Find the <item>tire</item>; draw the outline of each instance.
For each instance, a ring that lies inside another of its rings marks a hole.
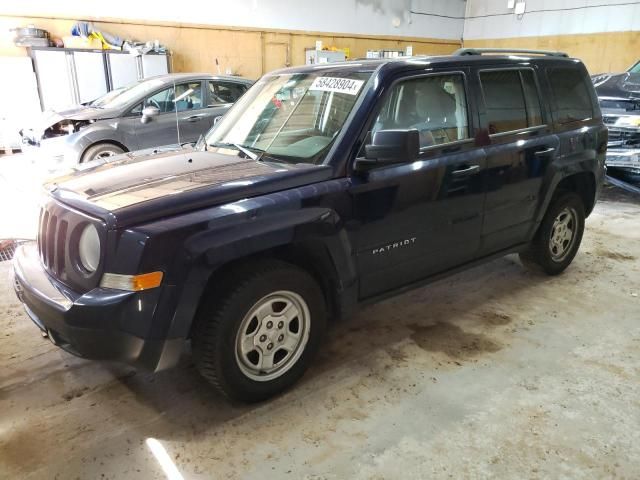
[[[549,207],[533,240],[528,249],[520,254],[520,259],[526,266],[540,269],[549,275],[557,275],[563,272],[572,262],[579,248],[583,236],[585,217],[584,205],[580,196],[572,192],[559,194]]]
[[[317,282],[305,271],[293,265],[276,260],[260,260],[240,267],[225,278],[222,284],[227,286],[204,298],[196,315],[192,338],[192,347],[194,362],[199,373],[222,393],[231,399],[246,402],[258,402],[273,396],[288,388],[302,376],[316,354],[326,326],[326,312],[324,296]],[[269,367],[270,357],[274,364]]]
[[[112,143],[103,142],[93,145],[86,150],[82,156],[80,163],[87,162],[101,158],[106,158],[124,153],[126,151],[118,146]]]

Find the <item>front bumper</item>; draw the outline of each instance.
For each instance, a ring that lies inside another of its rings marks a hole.
[[[130,292],[108,289],[96,288],[84,294],[80,294],[71,290],[51,277],[42,266],[36,246],[33,242],[18,248],[14,256],[14,289],[30,318],[53,343],[72,354],[90,359],[117,361],[152,370],[157,370],[173,366],[179,358],[185,339],[167,339],[133,334],[124,325],[135,325],[136,319],[149,315],[153,316],[158,300],[158,289],[141,292]]]
[[[42,139],[37,139],[34,134],[28,133],[22,130],[22,151],[37,161],[39,165],[45,168],[52,173],[73,168],[78,164],[85,147],[84,143],[77,141],[78,134],[63,135],[55,137]]]
[[[606,159],[606,164],[607,168],[619,169],[627,171],[634,174],[640,174],[640,149],[618,149],[610,147],[607,152]]]

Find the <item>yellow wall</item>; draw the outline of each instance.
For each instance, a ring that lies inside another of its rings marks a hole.
[[[229,67],[234,73],[253,79],[268,71],[286,66],[287,60],[290,65],[303,65],[305,48],[314,48],[316,40],[322,40],[324,45],[350,49],[352,58],[364,57],[368,49],[403,49],[409,45],[413,46],[413,54],[447,54],[460,47],[460,42],[456,40],[445,41],[437,39],[364,36],[311,32],[239,29],[199,25],[134,23],[103,19],[94,23],[97,28],[124,38],[132,38],[144,41],[157,39],[172,51],[173,72],[218,72],[214,61],[218,58],[221,74]],[[26,49],[13,46],[10,35],[6,34],[8,29],[31,24],[49,31],[51,37],[60,37],[68,35],[72,26],[77,20],[69,19],[0,16],[0,31],[6,32],[0,39],[0,56],[15,55],[26,55]]]
[[[640,44],[640,32],[634,31],[590,34],[528,37],[481,40],[464,40],[464,47],[477,48],[483,47],[537,49],[564,51],[573,57],[580,58],[592,74],[623,71],[640,59],[640,52],[638,48]]]

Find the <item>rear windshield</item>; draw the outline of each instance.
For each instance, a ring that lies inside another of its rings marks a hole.
[[[560,124],[564,124],[589,119],[594,116],[594,111],[590,91],[591,83],[587,77],[580,69],[568,67],[561,68],[552,68],[548,70],[548,75],[557,108],[557,110],[554,114],[555,121]]]

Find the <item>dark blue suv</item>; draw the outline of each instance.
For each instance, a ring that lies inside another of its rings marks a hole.
[[[201,374],[229,397],[247,401],[262,400],[293,384],[305,371],[319,347],[327,319],[346,316],[361,305],[406,290],[498,256],[518,251],[523,262],[553,275],[564,271],[578,252],[586,216],[593,210],[603,178],[607,136],[593,87],[583,63],[558,52],[462,50],[450,56],[364,61],[308,66],[276,71],[261,78],[211,131],[194,146],[177,151],[124,155],[47,185],[49,196],[41,211],[38,244],[21,247],[14,259],[15,288],[30,317],[50,340],[69,352],[89,358],[116,360],[157,370],[175,365],[187,340],[191,340],[194,361]]]

